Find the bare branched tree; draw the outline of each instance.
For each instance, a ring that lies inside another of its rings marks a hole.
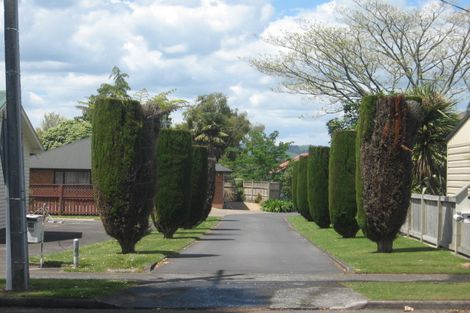
[[[263,39],[277,48],[278,53],[274,55],[263,55],[251,59],[250,63],[261,72],[282,79],[280,91],[324,97],[330,100],[329,112],[348,110],[355,111],[359,99],[368,94],[404,92],[423,86],[429,86],[439,94],[451,99],[468,90],[470,79],[470,15],[455,11],[448,6],[433,2],[419,8],[410,9],[398,7],[376,0],[357,0],[355,8],[339,11],[340,23],[335,26],[320,24],[310,21],[301,21],[301,31],[285,33],[279,36],[271,36]]]

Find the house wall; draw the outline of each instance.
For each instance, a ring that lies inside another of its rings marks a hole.
[[[30,184],[54,184],[54,170],[40,169],[31,169],[30,174],[31,172],[30,180]]]
[[[470,119],[468,119],[457,132],[448,142],[447,149],[447,196],[454,196],[461,188],[470,183]]]
[[[218,173],[216,174],[215,183],[215,189],[212,206],[213,207],[217,208],[222,209],[224,205],[224,174],[222,173]]]

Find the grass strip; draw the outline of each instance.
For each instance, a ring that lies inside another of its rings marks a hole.
[[[4,291],[5,285],[5,280],[0,280],[0,296],[24,298],[65,298],[69,299],[76,298],[82,299],[87,298],[94,298],[107,296],[127,288],[133,287],[136,282],[109,280],[85,280],[53,279],[31,279],[30,284],[30,290],[22,292],[8,292]]]
[[[155,231],[143,238],[136,246],[136,253],[122,254],[120,247],[116,240],[110,240],[84,246],[80,248],[80,267],[76,269],[72,268],[72,258],[73,254],[71,249],[65,250],[61,252],[48,254],[45,257],[45,267],[62,267],[65,271],[76,272],[142,272],[150,266],[161,261],[166,257],[178,255],[178,252],[193,242],[197,240],[205,233],[216,225],[220,219],[215,217],[209,217],[206,221],[202,223],[196,228],[187,230],[183,229],[178,230],[173,239],[164,239],[162,234]],[[30,258],[33,264],[39,264],[39,257],[35,256]]]
[[[470,282],[349,282],[341,284],[350,288],[363,295],[369,299],[378,301],[399,300],[443,300],[470,300]]]
[[[376,244],[363,236],[360,232],[357,237],[348,239],[342,237],[331,228],[327,229],[321,229],[313,223],[307,221],[301,216],[296,215],[288,217],[289,223],[302,235],[317,246],[331,255],[351,266],[354,271],[358,273],[384,273],[397,274],[401,273],[412,274],[470,274],[470,270],[462,266],[470,261],[452,254],[446,250],[436,249],[421,243],[417,241],[400,236],[394,241],[394,252],[390,253],[376,253]]]

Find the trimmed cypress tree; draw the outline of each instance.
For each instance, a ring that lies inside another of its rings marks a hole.
[[[312,221],[312,217],[310,214],[308,204],[308,184],[307,177],[308,157],[301,157],[298,162],[297,177],[297,207],[298,211],[303,217],[309,221]]]
[[[297,192],[298,174],[298,170],[299,162],[297,161],[291,161],[292,163],[292,200],[294,208],[299,212],[297,204]]]
[[[143,113],[140,105],[137,101],[101,98],[97,100],[93,117],[92,156],[92,172],[95,202],[105,229],[106,233],[117,240],[120,245],[123,254],[135,252],[135,244],[148,233],[151,204],[147,201],[149,189],[143,178],[145,177],[144,164],[145,159],[141,152],[143,144]]]
[[[157,229],[163,234],[165,238],[172,238],[174,234],[179,227],[183,226],[188,217],[191,198],[191,161],[192,147],[191,134],[187,131],[168,129],[162,129],[156,144],[157,153],[156,158],[156,192],[155,199],[156,221]]]
[[[412,150],[422,117],[419,98],[407,99],[401,95],[376,98],[374,102],[370,99],[364,100],[362,106],[360,131],[358,135],[360,139],[360,177],[362,181],[362,206],[367,237],[377,243],[377,252],[392,252],[393,242],[406,217],[411,195],[412,171]]]
[[[316,224],[321,228],[328,228],[330,225],[330,220],[328,206],[328,173],[329,151],[329,147],[311,146],[309,149],[308,165],[307,170],[308,192],[308,205],[310,214]]]
[[[203,222],[205,218],[204,213],[208,187],[208,151],[207,147],[201,146],[193,146],[192,150],[191,173],[191,195],[190,210],[187,223],[185,228],[191,228]]]
[[[357,209],[356,205],[355,182],[355,149],[356,131],[338,131],[333,134],[330,151],[328,187],[330,220],[336,232],[346,238],[351,238],[355,237],[359,227],[356,221],[356,215]]]

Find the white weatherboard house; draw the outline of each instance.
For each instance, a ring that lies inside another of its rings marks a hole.
[[[469,108],[460,121],[454,130],[447,138],[447,196],[455,196],[459,190],[470,183],[470,112]]]
[[[30,156],[34,154],[42,152],[43,150],[42,146],[36,133],[24,110],[22,110],[22,121],[23,143],[24,167],[25,176],[26,206],[28,206],[28,202],[30,162]],[[3,171],[0,169],[0,229],[6,228],[6,212],[7,204],[6,199],[7,195],[3,177]],[[6,95],[5,91],[0,91],[0,116],[2,116],[6,108]],[[2,120],[0,118],[0,129]]]

